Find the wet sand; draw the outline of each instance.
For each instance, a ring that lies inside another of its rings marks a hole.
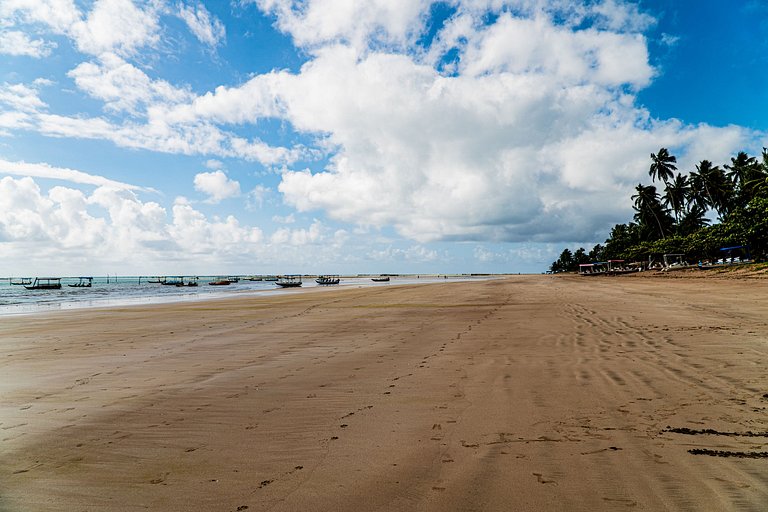
[[[83,311],[0,319],[0,511],[350,511],[373,510],[430,511],[608,511],[625,510],[765,511],[768,497],[768,280],[516,276],[500,280],[306,292],[293,295]]]

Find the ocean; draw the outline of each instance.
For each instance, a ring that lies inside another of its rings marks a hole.
[[[136,305],[199,300],[249,295],[296,292],[298,289],[282,289],[272,281],[251,281],[242,279],[238,282],[225,286],[212,286],[208,284],[221,276],[198,276],[198,287],[178,287],[149,282],[155,277],[140,276],[93,276],[92,287],[69,287],[80,282],[78,277],[61,278],[62,289],[54,290],[28,290],[23,286],[10,284],[20,278],[0,278],[0,316],[19,315],[73,309]],[[386,286],[390,284],[406,284],[425,283],[470,278],[461,276],[396,276],[388,283],[373,282],[370,277],[356,277],[342,278],[341,283],[331,287],[344,286]],[[314,277],[304,277],[302,288],[318,287]]]

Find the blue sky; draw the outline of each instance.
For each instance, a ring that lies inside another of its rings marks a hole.
[[[651,1],[475,0],[439,2],[424,0],[240,0],[208,2],[193,0],[6,0],[0,4],[0,254],[4,275],[111,273],[137,274],[541,272],[566,247],[588,247],[605,239],[612,225],[631,219],[631,190],[647,179],[650,152],[669,147],[685,172],[703,158],[722,164],[741,149],[756,154],[766,142],[767,103],[765,81],[768,8],[758,1]]]
[[[690,123],[705,122],[720,126],[734,124],[765,131],[768,114],[768,88],[764,86],[768,64],[768,4],[759,1],[725,2],[714,0],[685,0],[669,2],[655,0],[642,2],[643,8],[656,15],[657,25],[648,32],[651,52],[651,62],[660,72],[652,85],[639,94],[639,101],[658,117],[667,118],[674,117]],[[675,39],[675,43],[664,48],[664,34]]]

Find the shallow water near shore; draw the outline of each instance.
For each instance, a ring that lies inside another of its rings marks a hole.
[[[63,310],[165,303],[213,299],[238,296],[296,292],[300,289],[283,289],[277,286],[274,281],[254,281],[244,280],[225,286],[211,286],[207,283],[218,278],[214,276],[199,276],[199,285],[195,287],[178,287],[149,282],[152,278],[144,276],[113,276],[109,277],[94,277],[92,287],[69,287],[78,283],[79,278],[61,278],[62,288],[57,290],[28,290],[23,286],[10,284],[10,279],[4,277],[0,282],[0,316],[21,315]],[[343,278],[338,286],[385,286],[395,284],[410,284],[443,282],[479,278],[464,276],[414,276],[391,277],[391,281],[387,283],[373,282],[370,277],[355,277]],[[317,284],[314,277],[305,277],[301,289],[324,287]]]

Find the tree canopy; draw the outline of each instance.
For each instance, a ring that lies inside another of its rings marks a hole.
[[[722,257],[721,248],[729,246],[746,246],[755,259],[764,260],[768,252],[768,150],[764,147],[760,159],[741,152],[721,167],[703,159],[689,173],[677,172],[677,159],[664,147],[656,153],[651,155],[649,175],[653,183],[658,180],[665,186],[660,192],[656,186],[639,183],[630,199],[635,212],[632,222],[615,225],[603,245],[597,244],[588,254],[583,247],[573,252],[567,248],[550,267],[551,272],[575,271],[580,264],[609,259],[646,260],[668,253],[683,253],[691,260],[716,259]],[[718,222],[712,225],[708,217],[711,212]]]

